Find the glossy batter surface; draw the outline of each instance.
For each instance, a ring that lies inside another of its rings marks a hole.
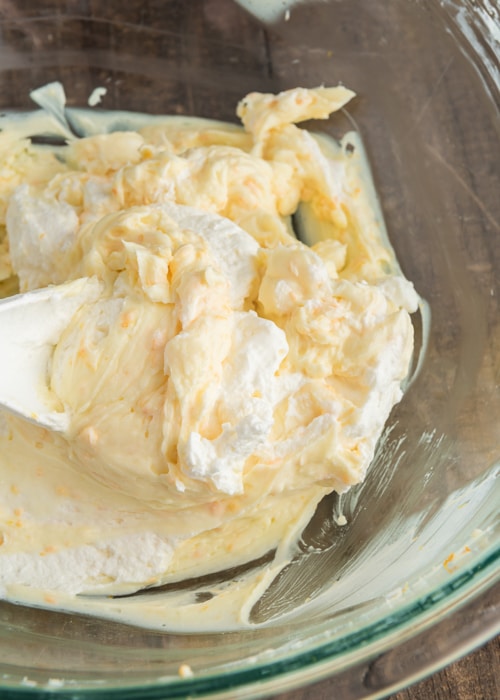
[[[278,95],[249,94],[237,107],[244,128],[197,119],[130,117],[131,129],[109,130],[114,115],[76,113],[93,135],[75,140],[61,118],[62,90],[56,83],[33,95],[46,109],[8,122],[0,135],[0,216],[6,230],[0,266],[4,278],[16,272],[22,292],[80,277],[100,286],[98,301],[81,306],[55,346],[47,376],[48,388],[72,417],[68,433],[58,435],[6,413],[0,414],[0,593],[7,599],[119,617],[136,623],[184,629],[245,625],[251,600],[288,556],[319,500],[334,489],[340,493],[363,480],[390,409],[402,397],[401,384],[407,373],[414,343],[410,315],[419,302],[411,284],[402,277],[379,223],[358,140],[351,134],[340,145],[295,125],[302,120],[327,117],[354,97],[346,88],[295,89]],[[237,566],[277,549],[276,562],[243,585],[235,584],[201,610],[184,597],[151,603],[89,596],[113,596]],[[36,147],[27,136],[48,131],[65,139],[65,146]],[[296,239],[294,229],[299,229],[308,246]]]

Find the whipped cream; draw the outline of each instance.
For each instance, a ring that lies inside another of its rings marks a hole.
[[[61,89],[51,86],[34,97],[45,109],[18,120],[12,117],[0,135],[5,174],[0,195],[8,238],[0,269],[15,269],[22,292],[77,279],[100,287],[97,300],[82,304],[54,344],[46,385],[72,418],[65,433],[50,432],[4,412],[0,434],[0,477],[8,486],[0,496],[0,594],[11,600],[119,616],[121,607],[81,596],[118,595],[237,566],[275,550],[281,567],[319,500],[334,489],[340,494],[364,479],[388,415],[400,397],[414,347],[410,314],[418,307],[418,295],[401,273],[383,231],[360,160],[359,141],[354,150],[297,127],[294,123],[313,118],[325,119],[355,96],[346,88],[295,89],[276,95],[249,94],[237,107],[244,129],[200,119],[133,117],[135,129],[109,133],[101,115],[84,139],[68,138]],[[37,147],[26,140],[35,125],[69,139],[67,146]],[[182,628],[181,616],[166,604],[157,622],[134,613],[133,621]],[[227,626],[245,623],[249,605],[239,604]],[[300,228],[308,247],[294,236],[292,217]],[[90,113],[76,111],[72,116],[92,125]]]

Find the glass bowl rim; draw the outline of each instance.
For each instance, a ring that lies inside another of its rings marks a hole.
[[[113,679],[114,686],[90,686],[79,680],[34,686],[16,684],[0,685],[0,689],[8,694],[4,697],[19,700],[65,697],[70,692],[72,698],[95,700],[164,700],[166,690],[170,699],[191,697],[235,698],[227,693],[238,692],[238,697],[255,698],[275,692],[291,691],[309,683],[321,681],[341,670],[345,671],[415,637],[457,611],[500,582],[500,544],[496,543],[478,557],[472,565],[452,573],[445,584],[434,587],[389,614],[384,614],[357,630],[316,644],[312,643],[306,650],[288,654],[282,659],[258,661],[249,668],[228,668],[226,672],[181,678],[159,675],[149,681],[141,680],[133,684],[127,676],[121,685]],[[411,681],[418,680],[429,672],[437,671],[500,633],[500,613],[488,628],[473,635],[452,651],[446,650],[434,661],[432,669],[428,666],[417,671]],[[388,687],[371,695],[366,698],[387,697]],[[406,684],[402,678],[400,683],[390,689],[395,692]]]

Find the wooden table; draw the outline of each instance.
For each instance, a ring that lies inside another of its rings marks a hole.
[[[432,698],[439,698],[443,700],[494,700],[500,696],[500,641],[498,637],[475,652],[419,683],[392,696],[390,700],[426,700]]]

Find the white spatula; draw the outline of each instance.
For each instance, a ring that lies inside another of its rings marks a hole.
[[[73,281],[14,296],[0,301],[0,407],[20,416],[34,423],[59,432],[67,430],[70,417],[48,386],[49,365],[52,352],[63,331],[76,311],[84,304],[95,300],[99,294],[100,284],[95,278],[82,278]]]

